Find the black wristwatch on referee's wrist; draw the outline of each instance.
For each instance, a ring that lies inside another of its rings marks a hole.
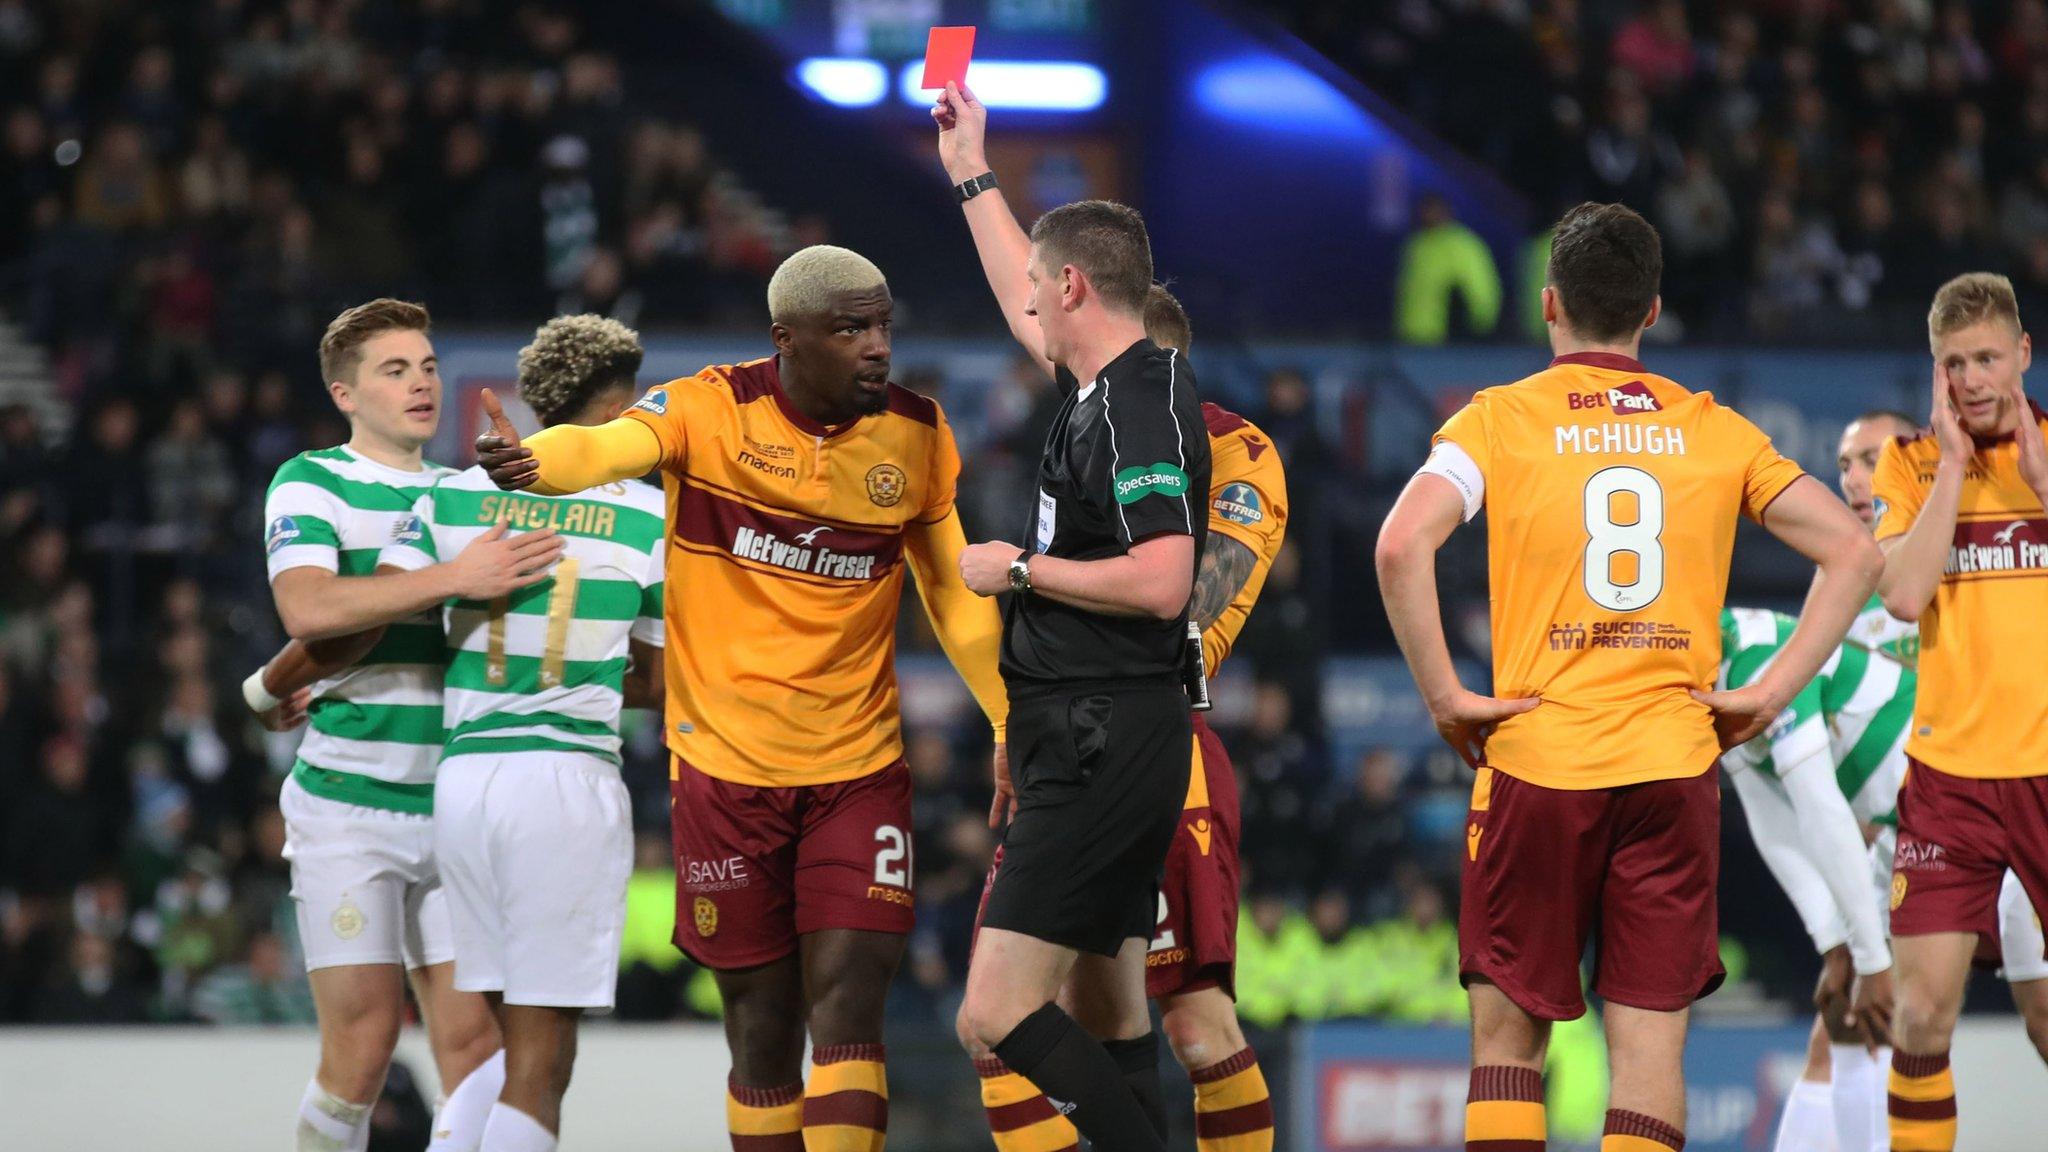
[[[990,170],[954,186],[953,190],[958,201],[963,204],[985,191],[998,187],[997,176]]]
[[[1029,593],[1033,591],[1028,562],[1029,554],[1016,557],[1008,566],[1008,577],[1011,590],[1022,593]]]

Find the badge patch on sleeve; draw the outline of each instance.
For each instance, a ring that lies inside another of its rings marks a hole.
[[[265,536],[266,554],[273,554],[295,541],[301,534],[301,530],[292,516],[279,516],[268,525]]]
[[[1228,485],[1220,492],[1212,503],[1213,510],[1226,521],[1241,525],[1252,525],[1261,522],[1265,517],[1262,500],[1257,490],[1248,484],[1237,482]]]
[[[1190,479],[1178,465],[1162,461],[1146,466],[1136,466],[1119,471],[1114,478],[1114,491],[1119,504],[1130,504],[1149,496],[1184,497],[1190,488]]]

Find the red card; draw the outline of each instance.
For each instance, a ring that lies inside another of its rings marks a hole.
[[[926,89],[943,89],[949,82],[964,88],[968,66],[971,59],[976,29],[973,25],[972,26],[934,27],[930,30],[921,88]]]

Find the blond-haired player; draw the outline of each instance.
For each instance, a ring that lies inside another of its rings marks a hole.
[[[774,356],[656,385],[620,418],[592,428],[558,423],[525,442],[502,420],[479,445],[481,461],[499,488],[562,495],[662,470],[667,491],[666,728],[672,762],[679,946],[716,972],[733,1064],[726,1107],[731,1140],[743,1152],[861,1152],[881,1146],[888,1120],[882,1006],[914,917],[910,777],[903,761],[893,655],[905,566],[912,569],[939,638],[995,724],[1008,710],[995,666],[1000,620],[962,584],[955,565],[966,541],[953,505],[960,460],[939,404],[889,382],[893,301],[879,268],[847,248],[813,246],[788,257],[768,285]],[[810,1077],[802,1075],[805,1036],[812,1042]]]
[[[1948,1050],[1978,939],[1997,931],[2001,885],[2009,867],[2036,908],[2048,901],[2048,683],[2039,674],[2038,657],[2048,646],[2048,460],[2040,411],[2023,392],[2032,352],[2009,280],[1975,272],[1950,280],[1936,293],[1927,322],[1934,362],[1931,433],[1885,445],[1872,483],[1877,537],[1888,558],[1879,590],[1891,615],[1920,624],[1919,679],[1890,896],[1899,986],[1889,1095],[1892,1148],[1916,1152],[1945,1152],[1955,1146],[1957,1106]]]

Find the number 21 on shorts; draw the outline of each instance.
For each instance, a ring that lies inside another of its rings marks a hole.
[[[913,848],[910,839],[903,830],[893,825],[882,825],[876,829],[875,838],[878,845],[875,857],[874,884],[908,890],[912,887]]]
[[[1665,518],[1664,495],[1656,477],[1638,467],[1619,466],[1602,469],[1589,479],[1584,490],[1584,525],[1588,537],[1583,556],[1584,584],[1587,595],[1598,606],[1616,612],[1635,612],[1648,606],[1660,596],[1664,579],[1664,555],[1660,540]]]

